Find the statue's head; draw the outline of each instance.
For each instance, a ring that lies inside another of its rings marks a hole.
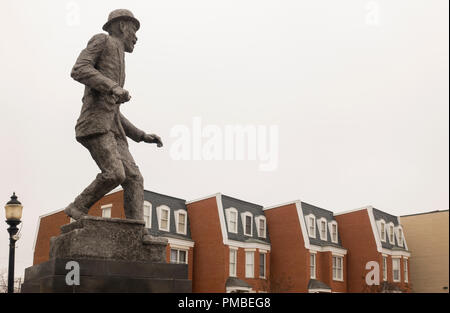
[[[110,35],[115,37],[119,39],[123,42],[125,51],[130,53],[134,51],[134,46],[137,40],[136,33],[140,26],[139,22],[134,16],[131,11],[124,9],[113,10],[109,15],[108,20],[103,27],[103,30],[107,31]]]

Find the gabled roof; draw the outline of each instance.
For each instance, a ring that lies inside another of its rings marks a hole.
[[[269,234],[266,226],[266,238],[259,237],[257,231],[257,227],[256,223],[255,218],[259,216],[264,216],[263,207],[260,205],[252,203],[228,196],[224,195],[221,195],[221,199],[224,212],[223,211],[226,220],[226,215],[225,210],[229,208],[235,208],[238,212],[238,219],[237,223],[238,233],[233,233],[228,231],[228,224],[225,220],[225,226],[227,230],[228,235],[228,239],[237,241],[246,242],[252,242],[257,243],[270,244]],[[252,222],[253,224],[253,231],[251,237],[244,234],[243,223],[241,213],[245,212],[250,212],[253,216]]]
[[[305,220],[305,224],[308,225],[308,221],[306,219],[307,215],[313,214],[317,220],[324,218],[327,220],[327,226],[328,228],[328,223],[333,222],[337,222],[332,211],[326,210],[313,205],[309,204],[305,202],[301,202],[301,206],[303,211],[303,215]],[[343,248],[342,245],[340,236],[339,231],[339,225],[338,228],[338,242],[336,243],[332,242],[330,232],[327,228],[327,239],[323,241],[320,237],[320,234],[318,229],[317,229],[315,238],[309,237],[309,232],[308,234],[309,240],[311,244],[319,246],[334,246],[339,248]]]

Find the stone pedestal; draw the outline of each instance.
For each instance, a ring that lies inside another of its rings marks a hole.
[[[166,263],[166,252],[167,240],[150,236],[146,232],[144,222],[132,220],[86,216],[79,220],[61,227],[61,235],[50,239],[50,260],[41,264],[26,268],[22,292],[154,292],[191,292],[191,282],[188,278],[188,269],[186,264],[172,264]],[[73,265],[70,261],[78,262],[80,276],[79,285],[67,283],[66,278],[68,274],[73,280]]]

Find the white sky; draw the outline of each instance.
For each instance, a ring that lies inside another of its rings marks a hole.
[[[142,23],[134,53],[126,55],[127,77],[125,87],[134,98],[121,107],[124,114],[141,129],[159,134],[164,140],[165,148],[158,151],[154,145],[130,142],[130,149],[144,177],[146,189],[190,200],[218,192],[267,206],[298,199],[337,212],[370,204],[379,209],[398,215],[449,208],[448,85],[448,0],[378,0],[236,1],[188,0],[140,1],[8,1],[1,2],[0,97],[0,136],[1,140],[0,185],[0,201],[7,202],[14,190],[24,205],[22,237],[17,243],[16,262],[17,276],[32,263],[32,250],[38,216],[67,206],[99,172],[87,150],[74,140],[74,127],[80,111],[83,86],[71,79],[69,73],[78,55],[92,35],[99,33],[111,10],[124,7],[131,10]],[[258,171],[258,161],[175,161],[169,157],[170,131],[175,125],[184,124],[190,127],[194,116],[200,116],[204,124],[277,125],[280,133],[278,170],[270,172]],[[0,238],[0,269],[8,266],[8,236],[5,223]]]

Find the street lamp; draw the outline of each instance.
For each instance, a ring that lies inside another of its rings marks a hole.
[[[17,225],[21,223],[22,211],[23,207],[19,201],[18,202],[17,197],[14,192],[10,199],[5,206],[6,223],[11,226],[7,229],[10,236],[9,266],[8,269],[8,293],[14,293],[14,270],[15,248],[15,243],[17,239],[16,235],[18,231]]]

